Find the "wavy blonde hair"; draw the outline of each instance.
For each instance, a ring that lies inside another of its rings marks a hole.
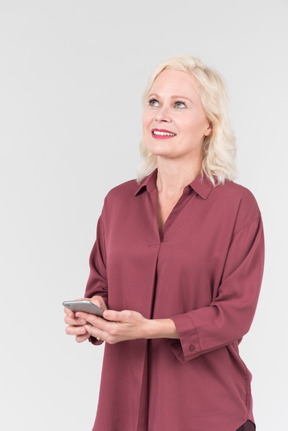
[[[217,71],[212,68],[208,67],[199,59],[191,56],[184,55],[181,55],[170,58],[162,63],[153,71],[143,95],[143,105],[146,106],[149,93],[154,82],[158,75],[164,70],[170,69],[190,73],[197,80],[199,87],[199,95],[208,120],[212,126],[212,133],[204,138],[202,150],[202,174],[204,174],[210,179],[214,186],[218,184],[224,183],[225,179],[233,180],[236,176],[236,167],[235,163],[236,151],[236,146],[234,133],[231,126],[228,114],[228,106],[226,89],[223,80]],[[157,166],[157,156],[150,153],[142,139],[140,146],[141,161],[138,170],[138,182],[151,173]]]

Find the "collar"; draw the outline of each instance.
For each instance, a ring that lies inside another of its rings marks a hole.
[[[135,194],[135,196],[136,196],[146,189],[148,192],[152,192],[156,187],[157,171],[157,169],[155,169],[152,173],[145,177],[141,182]]]
[[[193,181],[184,188],[184,194],[189,194],[193,190],[201,197],[206,200],[214,186],[213,185],[206,175],[200,173]],[[152,173],[145,177],[140,184],[135,194],[136,197],[138,195],[145,190],[147,190],[149,193],[156,189],[157,169],[155,169]]]

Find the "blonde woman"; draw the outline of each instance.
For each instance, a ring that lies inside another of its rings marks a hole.
[[[243,336],[248,332],[255,312],[262,278],[264,254],[263,231],[260,212],[254,197],[247,189],[233,182],[235,175],[235,139],[229,122],[225,89],[222,80],[216,71],[206,66],[198,59],[188,56],[176,56],[159,65],[151,77],[144,95],[142,158],[138,181],[132,180],[115,188],[107,195],[97,228],[97,238],[90,257],[90,273],[85,296],[104,309],[104,319],[85,313],[73,313],[66,309],[67,334],[75,335],[78,343],[89,339],[96,346],[106,341],[98,409],[93,431],[255,431],[250,385],[251,375],[239,355],[238,346]]]

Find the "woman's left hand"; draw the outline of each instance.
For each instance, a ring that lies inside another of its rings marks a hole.
[[[89,334],[97,339],[101,339],[109,344],[113,344],[124,341],[142,338],[147,338],[147,328],[149,320],[143,317],[139,312],[126,310],[122,311],[105,310],[103,315],[104,319],[93,315],[77,311],[76,316],[87,323],[82,323]]]

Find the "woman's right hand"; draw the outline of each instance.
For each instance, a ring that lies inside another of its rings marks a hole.
[[[66,307],[64,307],[64,311],[66,315],[64,321],[67,325],[65,332],[69,335],[74,335],[76,342],[80,343],[85,341],[90,338],[90,334],[88,333],[83,325],[87,324],[87,322],[80,319],[76,317],[74,312],[70,310]],[[106,311],[107,307],[102,297],[97,295],[91,298],[79,298],[82,299],[88,299],[96,305]]]

